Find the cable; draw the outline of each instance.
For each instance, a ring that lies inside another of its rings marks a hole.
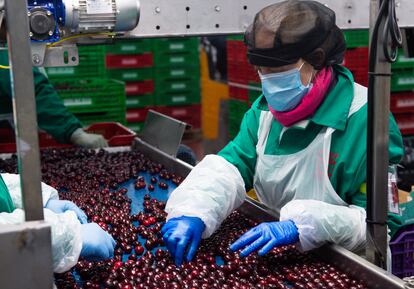
[[[0,65],[0,69],[10,69],[10,66],[8,66]]]
[[[49,47],[47,48],[56,46],[64,42],[69,40],[74,39],[85,37],[96,36],[102,35],[107,36],[116,36],[116,33],[107,32],[103,32],[101,33],[89,33],[72,35],[61,39],[60,40],[53,43],[50,43],[46,46]]]
[[[402,37],[400,29],[399,29],[396,15],[395,0],[388,0],[388,6],[387,17],[385,18],[383,34],[383,51],[384,55],[388,62],[392,63],[396,61],[398,52],[397,48],[402,46]],[[388,43],[390,43],[391,49],[391,55],[388,47]],[[391,36],[389,42],[389,36]]]

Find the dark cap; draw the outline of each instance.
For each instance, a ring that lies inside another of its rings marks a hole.
[[[320,47],[324,53],[322,63],[312,63],[312,59],[308,60],[311,64],[319,68],[324,66],[342,62],[344,53],[346,48],[345,41],[342,32],[336,25],[335,12],[319,2],[313,1],[288,0],[271,5],[266,7],[256,14],[253,24],[250,25],[245,33],[245,42],[248,48],[247,56],[251,64],[259,66],[277,67],[295,63],[301,58],[311,58],[312,53]],[[318,62],[322,62],[319,58]]]

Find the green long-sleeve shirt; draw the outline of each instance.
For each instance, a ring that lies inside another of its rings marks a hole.
[[[71,113],[66,108],[46,76],[37,68],[33,68],[35,91],[35,95],[38,126],[43,130],[49,133],[58,141],[62,143],[70,143],[70,137],[74,131],[82,126],[78,119]],[[12,98],[10,76],[10,71],[7,69],[0,69],[0,114],[5,114],[12,113]],[[8,54],[7,50],[0,50],[0,65],[8,65]]]
[[[330,91],[316,112],[310,119],[306,126],[293,126],[284,130],[282,125],[277,120],[273,120],[264,154],[275,155],[285,155],[295,153],[307,147],[323,127],[331,127],[336,129],[332,136],[328,174],[331,182],[335,190],[342,199],[348,203],[366,207],[366,195],[360,192],[360,188],[366,179],[366,151],[367,129],[367,104],[348,119],[348,114],[354,94],[354,81],[351,72],[342,66],[335,65],[334,69],[337,79],[337,83]],[[265,99],[262,95],[252,106],[250,110],[245,114],[238,135],[218,154],[238,168],[244,180],[248,192],[253,186],[253,180],[256,164],[256,146],[258,139],[257,135],[261,110],[269,110]],[[403,146],[401,134],[394,119],[390,114],[389,145],[389,160],[391,164],[397,164],[403,156]],[[395,215],[390,215],[389,224],[393,234],[399,226],[399,218]]]

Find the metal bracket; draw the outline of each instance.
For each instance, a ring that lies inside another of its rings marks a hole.
[[[32,61],[34,66],[56,67],[69,66],[76,66],[79,64],[78,49],[76,44],[66,44],[61,46],[51,47],[47,47],[45,43],[31,43]]]
[[[185,130],[188,125],[184,122],[182,122],[173,118],[152,110],[149,110],[145,122],[143,130],[142,140],[164,152],[167,154],[175,157],[182,139]]]

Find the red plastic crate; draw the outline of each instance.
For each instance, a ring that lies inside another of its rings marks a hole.
[[[111,54],[106,55],[106,67],[109,68],[133,68],[152,67],[153,65],[153,54],[151,53],[145,53],[147,54],[131,55],[109,55]]]
[[[402,92],[400,93],[392,93],[391,96],[391,101],[390,105],[392,113],[409,112],[414,112],[414,92]]]
[[[107,123],[98,123],[90,125],[85,131],[89,132],[103,135],[108,142],[109,146],[128,146],[132,144],[132,142],[136,135],[135,133],[119,123],[109,122]],[[16,145],[15,140],[14,131],[10,129],[0,129],[0,153],[16,153]],[[63,144],[59,143],[50,135],[44,132],[39,132],[39,145],[40,149],[53,148],[59,149],[60,148],[66,148],[74,146],[69,144]]]
[[[246,56],[247,52],[247,48],[242,41],[234,40],[227,40],[227,58],[229,63],[241,63],[239,62],[247,63],[247,58]]]
[[[229,88],[229,97],[232,99],[236,99],[244,101],[248,101],[248,97],[249,93],[248,89],[236,87],[230,85]]]
[[[155,110],[178,120],[185,122],[189,124],[194,128],[200,128],[201,126],[201,105],[191,105],[189,106],[166,107],[156,107]]]
[[[398,113],[394,114],[395,119],[400,130],[403,135],[410,135],[414,134],[414,113]]]
[[[133,109],[128,109],[126,113],[126,119],[128,123],[131,123],[144,122],[146,118],[148,111],[151,108],[147,107],[149,108]]]
[[[129,96],[139,95],[146,94],[152,94],[154,91],[154,81],[152,80],[143,80],[145,81],[133,82],[126,82],[125,85],[126,95]]]
[[[356,69],[364,69],[368,70],[368,66],[369,58],[368,60],[369,51],[368,47],[361,47],[359,48],[349,49],[345,52],[344,61],[343,65],[347,67],[351,70]]]

